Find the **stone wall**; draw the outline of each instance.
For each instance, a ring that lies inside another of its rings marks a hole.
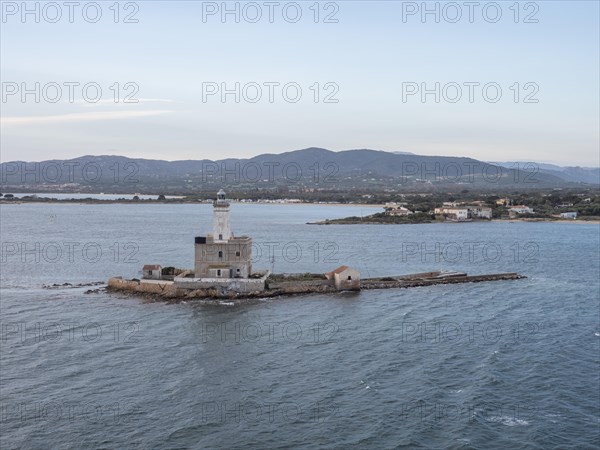
[[[170,295],[175,294],[175,287],[173,282],[169,281],[147,280],[125,280],[119,277],[113,277],[108,280],[108,287],[115,289],[129,291],[147,293]]]
[[[256,279],[233,279],[211,278],[183,278],[177,277],[174,282],[175,288],[179,289],[196,290],[204,290],[213,288],[220,292],[228,293],[230,292],[247,293],[264,291],[265,287],[265,282],[264,278]]]
[[[281,281],[277,282],[271,281],[268,282],[268,288],[271,290],[279,290],[292,293],[304,292],[311,291],[315,291],[320,289],[327,290],[331,290],[332,288],[331,283],[327,280],[305,280],[301,281]]]

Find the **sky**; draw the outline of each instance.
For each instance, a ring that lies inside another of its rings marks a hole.
[[[599,59],[599,1],[473,2],[338,1],[334,2],[204,2],[196,1],[78,2],[73,7],[64,2],[3,2],[0,38],[0,76],[2,83],[0,161],[35,161],[107,154],[165,160],[241,158],[318,146],[336,151],[363,148],[431,155],[465,156],[487,161],[537,161],[569,166],[600,166]]]

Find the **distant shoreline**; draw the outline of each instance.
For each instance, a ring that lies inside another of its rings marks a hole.
[[[200,201],[177,199],[168,200],[144,199],[137,200],[129,199],[117,200],[119,199],[53,199],[48,198],[28,199],[15,198],[11,200],[0,198],[0,204],[26,204],[31,203],[42,204],[47,203],[52,204],[56,203],[75,204],[137,204],[141,205],[146,204],[203,204],[212,205],[212,201]],[[307,202],[287,202],[283,201],[271,202],[258,201],[250,202],[229,201],[233,204],[238,205],[295,205],[304,206],[308,205],[313,206],[339,206],[369,208],[383,208],[384,205],[378,204],[335,203]]]
[[[101,205],[121,204],[134,205],[155,205],[159,204],[176,205],[192,204],[197,205],[211,205],[212,201],[202,201],[186,200],[182,198],[161,200],[155,199],[142,199],[138,200],[128,199],[92,199],[88,198],[80,199],[73,198],[65,199],[47,198],[25,199],[18,198],[12,199],[0,198],[0,205],[43,204]],[[401,222],[383,222],[371,220],[366,216],[364,221],[337,219],[306,223],[312,225],[395,225],[441,223],[450,223],[459,224],[493,222],[514,222],[575,223],[600,224],[600,219],[592,219],[588,220],[580,218],[575,220],[569,219],[538,218],[532,219],[523,219],[519,218],[509,219],[502,219],[480,220],[458,222],[433,220],[429,221]],[[375,208],[383,208],[384,204],[338,203],[306,202],[283,201],[267,202],[263,201],[243,202],[230,200],[232,204],[239,205],[286,206],[290,205],[303,206],[324,206],[349,207],[370,209]]]
[[[542,222],[546,223],[550,222],[559,223],[588,223],[600,224],[600,219],[592,219],[588,220],[584,219],[535,219],[492,219],[491,222]]]
[[[314,222],[307,222],[308,225],[386,225],[408,225],[431,224],[452,224],[461,225],[479,223],[489,223],[493,222],[504,223],[512,223],[516,222],[523,223],[567,223],[590,224],[600,224],[600,219],[589,219],[591,220],[579,219],[574,220],[568,219],[562,219],[540,218],[538,219],[497,219],[485,220],[463,221],[456,222],[452,221],[444,221],[438,220],[411,222],[380,222],[372,220],[356,221],[352,220],[344,221],[344,219],[336,219]]]

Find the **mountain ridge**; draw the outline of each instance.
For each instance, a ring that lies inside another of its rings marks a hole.
[[[317,146],[280,153],[265,153],[246,158],[167,160],[128,157],[120,155],[85,155],[69,159],[54,159],[42,161],[11,161],[0,164],[2,187],[22,186],[26,188],[38,185],[49,186],[74,184],[87,188],[115,189],[120,184],[134,181],[144,188],[169,192],[193,191],[218,185],[243,189],[266,188],[284,184],[323,189],[393,189],[425,190],[470,188],[492,190],[496,188],[509,189],[513,188],[525,189],[563,187],[584,184],[598,184],[596,173],[600,173],[600,169],[562,168],[563,170],[535,166],[514,168],[505,163],[494,164],[463,156],[429,156],[369,149],[352,149],[334,152]]]

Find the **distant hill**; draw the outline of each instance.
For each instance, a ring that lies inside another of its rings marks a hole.
[[[135,192],[162,193],[193,193],[221,187],[250,191],[254,190],[285,189],[354,190],[358,191],[385,190],[423,192],[440,190],[451,191],[468,189],[494,191],[512,189],[524,190],[540,188],[564,187],[581,183],[593,183],[599,169],[567,168],[546,168],[526,167],[516,170],[505,163],[493,164],[463,157],[424,156],[401,152],[390,152],[362,149],[335,152],[315,147],[278,154],[263,154],[247,159],[239,159],[166,161],[116,156],[84,156],[68,160],[50,160],[38,162],[13,161],[0,164],[2,192],[29,190],[131,193]]]
[[[562,179],[569,182],[593,184],[600,185],[600,168],[584,167],[574,166],[564,167],[556,165],[544,163],[533,163],[538,167],[541,173],[557,176]],[[491,164],[499,165],[508,168],[513,168],[518,166],[522,167],[528,163],[520,162],[492,162]]]

